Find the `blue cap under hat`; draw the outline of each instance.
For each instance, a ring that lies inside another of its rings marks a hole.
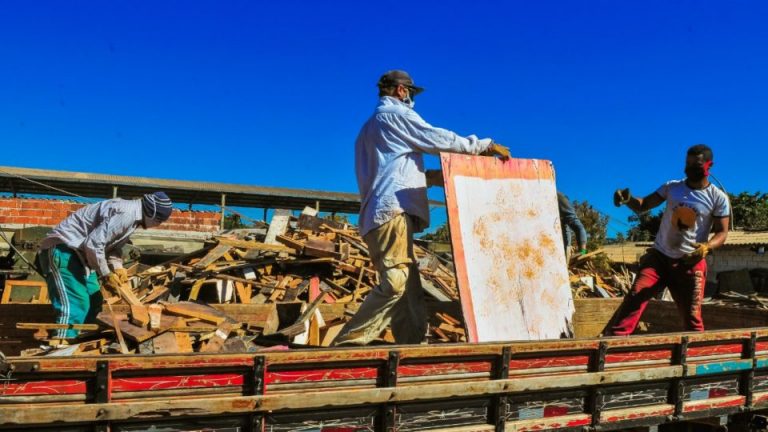
[[[150,219],[153,219],[159,222],[163,222],[169,219],[172,212],[172,202],[166,193],[159,191],[144,195],[142,199],[142,207],[144,216]]]

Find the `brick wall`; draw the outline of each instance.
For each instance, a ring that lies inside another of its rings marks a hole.
[[[68,201],[24,198],[0,198],[0,225],[55,226],[70,214],[84,205]],[[157,229],[180,231],[212,232],[219,230],[221,215],[217,212],[185,211],[174,209],[170,218]]]
[[[708,279],[714,280],[718,272],[735,270],[761,268],[768,268],[768,254],[759,255],[753,251],[750,251],[748,246],[738,248],[732,247],[716,250],[711,257],[709,262]]]

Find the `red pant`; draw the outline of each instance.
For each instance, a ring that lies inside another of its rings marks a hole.
[[[690,331],[703,331],[704,327],[701,315],[701,307],[706,279],[707,265],[704,259],[693,265],[684,264],[681,260],[670,258],[655,249],[650,249],[640,258],[640,270],[631,290],[622,303],[615,317],[614,323],[609,330],[608,335],[629,335],[633,333],[649,300],[659,294],[664,288],[668,287],[682,317],[686,329]]]

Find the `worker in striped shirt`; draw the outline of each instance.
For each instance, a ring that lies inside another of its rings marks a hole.
[[[51,231],[41,243],[38,258],[40,268],[46,279],[50,299],[58,314],[57,324],[78,324],[94,322],[96,315],[100,312],[103,300],[100,285],[114,290],[128,281],[127,273],[122,264],[121,250],[138,227],[151,228],[159,225],[170,217],[172,210],[172,202],[164,192],[154,192],[136,200],[112,199],[85,206],[70,215]],[[71,338],[77,335],[78,331],[62,329],[57,332],[58,338]]]

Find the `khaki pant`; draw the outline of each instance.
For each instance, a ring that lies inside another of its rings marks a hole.
[[[393,335],[398,344],[420,344],[425,336],[427,324],[423,289],[421,285],[420,275],[413,251],[413,222],[407,214],[403,213],[365,235],[364,239],[369,249],[370,256],[379,276],[380,284],[368,294],[358,311],[342,329],[332,345],[366,345],[378,337],[391,324]]]

